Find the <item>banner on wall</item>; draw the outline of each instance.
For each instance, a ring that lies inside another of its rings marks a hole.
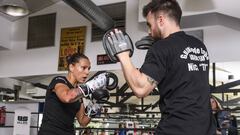
[[[78,52],[79,53],[84,53],[85,45],[86,30],[86,26],[80,26],[80,27],[62,28],[61,31],[60,45],[59,56],[58,67],[58,71],[66,71],[67,69],[67,62],[66,57],[73,54],[74,53]]]
[[[31,116],[31,112],[28,108],[22,107],[20,108],[19,108],[15,110],[14,123],[13,135],[30,135],[30,126]]]
[[[114,64],[117,62],[112,62],[107,54],[101,54],[97,55],[97,65],[110,64]]]

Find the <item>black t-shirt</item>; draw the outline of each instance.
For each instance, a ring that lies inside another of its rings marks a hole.
[[[58,76],[54,78],[53,79],[49,85],[48,88],[46,95],[45,102],[43,117],[42,122],[42,126],[41,124],[39,135],[74,135],[74,119],[76,115],[80,108],[81,102],[77,101],[73,103],[64,103],[60,101],[56,94],[53,90],[55,88],[56,84],[61,83],[67,85],[70,89],[74,88],[70,82],[66,79],[67,78],[62,76]]]
[[[156,41],[153,45],[148,51],[146,56],[145,61],[140,70],[142,72],[156,80],[159,84],[157,85],[160,95],[160,99],[159,104],[161,112],[161,119],[156,130],[156,134],[165,135],[213,135],[216,131],[214,123],[214,119],[211,112],[210,105],[210,92],[208,74],[209,76],[209,59],[206,47],[202,42],[195,38],[191,36],[187,35],[181,31],[172,34],[168,37],[162,40]]]

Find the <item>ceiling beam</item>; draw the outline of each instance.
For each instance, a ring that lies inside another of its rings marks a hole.
[[[152,109],[157,108],[155,107],[159,106],[159,100],[152,105]]]
[[[47,90],[48,86],[49,85],[47,85],[40,83],[32,83],[33,86]]]
[[[230,88],[240,85],[240,80],[236,80],[236,81],[231,82],[218,86],[214,88],[215,87],[212,87],[211,92],[214,93],[223,93],[231,91],[232,92],[237,92],[235,91],[234,91],[231,89]]]
[[[123,103],[129,99],[129,98],[133,96],[131,95],[127,95],[126,97],[125,95],[119,103]]]
[[[1,88],[0,86],[0,92],[12,93],[16,93],[14,92],[16,91],[8,88]]]
[[[117,89],[117,92],[118,96],[122,96],[125,95],[126,90],[130,87],[129,86],[127,82],[123,84],[121,88]]]
[[[210,12],[212,13],[196,14],[198,15],[183,16],[181,22],[181,26],[183,29],[194,28],[196,29],[213,26],[222,26],[230,28],[234,30],[236,30],[240,31],[240,19],[235,17],[230,16],[216,12]]]

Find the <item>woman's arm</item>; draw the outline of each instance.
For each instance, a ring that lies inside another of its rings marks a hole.
[[[71,89],[67,86],[65,84],[59,83],[57,84],[56,85],[53,91],[54,91],[60,100],[64,103],[72,103],[78,100],[79,98],[79,93],[78,91],[80,90],[77,90],[78,88]]]
[[[91,118],[86,115],[85,114],[85,108],[83,104],[84,103],[82,103],[79,110],[76,115],[76,117],[80,125],[84,127],[88,125],[88,124],[91,120]]]

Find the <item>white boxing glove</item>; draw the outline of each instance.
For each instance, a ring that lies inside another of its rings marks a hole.
[[[96,103],[91,100],[83,98],[83,102],[85,107],[85,115],[86,115],[91,118],[95,117],[97,114],[101,112],[101,108],[102,106],[100,104]]]
[[[92,77],[94,78],[86,82],[86,84],[80,84],[78,87],[80,92],[79,95],[81,92],[84,97],[89,97],[95,90],[100,89],[101,89],[107,86],[107,73],[105,72],[103,73],[102,73],[94,77]]]

